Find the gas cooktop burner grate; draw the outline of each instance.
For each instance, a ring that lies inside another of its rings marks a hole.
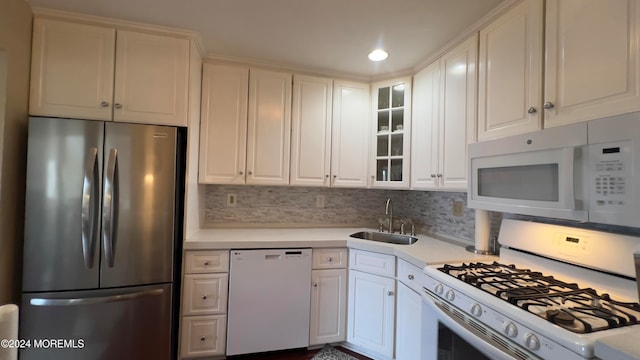
[[[631,325],[640,324],[640,303],[626,303],[615,301],[607,294],[599,295],[596,290],[589,288],[580,288],[576,283],[567,283],[528,269],[520,269],[512,265],[506,265],[494,262],[490,264],[482,263],[469,263],[458,266],[446,265],[437,269],[478,288],[570,331],[578,333],[586,333]]]

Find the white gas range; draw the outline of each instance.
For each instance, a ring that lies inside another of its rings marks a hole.
[[[422,355],[423,359],[473,358],[510,359],[594,359],[594,345],[600,339],[617,334],[640,334],[640,307],[635,280],[634,249],[640,246],[640,238],[562,226],[504,219],[500,231],[499,241],[502,246],[499,258],[494,261],[425,266],[426,281],[423,296],[423,348],[428,349]]]

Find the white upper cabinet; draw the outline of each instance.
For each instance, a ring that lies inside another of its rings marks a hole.
[[[543,0],[526,0],[521,3],[480,31],[480,39],[478,69],[479,73],[478,86],[478,141],[521,133],[529,132],[541,129],[542,123],[542,62],[543,40]]]
[[[367,180],[369,156],[370,122],[370,89],[369,84],[335,80],[333,94],[333,116],[331,142],[332,146],[331,155],[331,187],[354,187],[363,188],[367,187]]]
[[[546,49],[544,111],[545,127],[556,126],[633,111],[640,110],[640,3],[636,0],[548,0],[546,4],[546,32],[545,45]]]
[[[412,136],[412,189],[428,189],[467,190],[467,144],[475,141],[476,100],[475,96],[477,51],[477,36],[473,36],[445,54],[441,59],[418,73],[414,79],[414,112]]]
[[[333,85],[331,79],[295,75],[293,85],[293,93],[291,155],[291,185],[318,186],[330,186],[331,138],[332,95]]]
[[[413,81],[413,108],[411,138],[412,153],[411,162],[411,188],[418,190],[429,190],[438,188],[438,179],[436,175],[439,171],[440,134],[438,129],[440,125],[439,109],[440,97],[440,62],[437,61],[416,74]]]
[[[476,90],[477,36],[473,36],[446,54],[441,59],[441,81],[442,91],[440,101],[440,120],[439,137],[442,141],[440,146],[439,163],[440,172],[436,174],[440,188],[445,189],[459,189],[466,190],[468,177],[467,154],[467,144],[475,142],[476,108]]]
[[[291,104],[292,74],[277,72],[250,68],[247,144],[247,169],[246,184],[285,185],[289,184],[290,143],[291,129]]]
[[[411,78],[402,78],[373,84],[372,89],[373,127],[372,135],[370,174],[372,181],[370,186],[378,188],[408,189],[410,182],[410,151],[411,111]]]
[[[35,17],[33,29],[30,99],[29,114],[43,116],[55,116],[101,120],[111,120],[113,112],[113,87],[116,31],[112,28],[71,23]]]
[[[117,34],[114,104],[114,121],[149,123],[164,125],[187,125],[189,57],[189,41],[184,39],[119,30]]]
[[[249,74],[248,67],[204,63],[203,68],[201,127],[200,136],[199,182],[211,184],[245,184],[246,157],[247,117]]]
[[[188,113],[189,40],[175,37],[122,30],[101,26],[88,25],[36,17],[34,21],[33,58],[32,66],[30,110],[31,115],[63,117],[186,126]]]

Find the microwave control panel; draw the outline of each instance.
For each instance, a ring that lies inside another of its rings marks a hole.
[[[590,152],[589,155],[589,177],[591,193],[590,196],[591,211],[619,213],[626,210],[629,205],[630,196],[632,192],[633,181],[632,176],[633,165],[632,152],[632,141],[621,141],[616,143],[593,144],[589,145]]]

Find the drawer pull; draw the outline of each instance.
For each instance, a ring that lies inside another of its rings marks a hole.
[[[410,280],[414,280],[414,275],[410,274],[408,276],[409,281]]]
[[[333,258],[331,257],[329,257],[328,260],[328,262],[333,262]]]
[[[203,264],[204,266],[208,266],[209,265],[209,261],[207,260],[205,260]]]
[[[206,337],[205,336],[201,336],[200,339],[200,340],[204,342],[206,339]]]
[[[205,300],[209,297],[205,294],[203,296],[202,294],[202,299]]]

